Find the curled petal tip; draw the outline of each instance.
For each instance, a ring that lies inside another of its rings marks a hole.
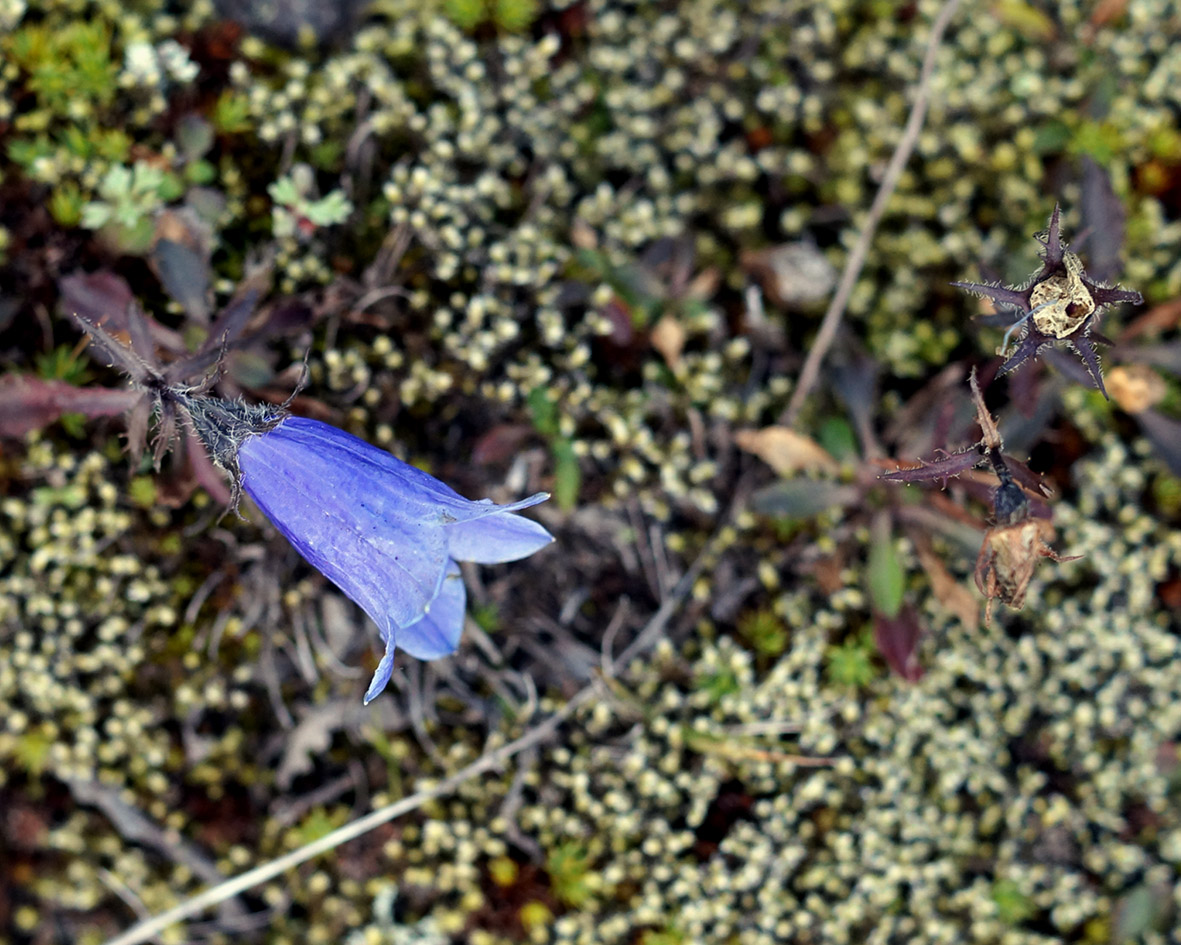
[[[387,642],[386,650],[374,673],[370,684],[363,698],[363,704],[367,705],[375,699],[387,686],[393,670],[396,646],[392,636]]]

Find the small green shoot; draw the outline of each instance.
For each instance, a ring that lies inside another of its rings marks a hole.
[[[906,576],[896,542],[890,532],[888,520],[883,517],[876,521],[872,530],[867,571],[869,591],[874,607],[879,613],[889,618],[895,618],[901,609],[905,588]]]
[[[342,190],[336,189],[322,197],[313,199],[312,195],[315,191],[315,175],[311,167],[305,164],[296,164],[288,174],[268,186],[268,193],[274,202],[273,213],[273,233],[278,238],[297,236],[307,238],[320,228],[343,223],[352,212],[353,206]]]
[[[562,510],[569,511],[576,507],[581,487],[581,468],[571,438],[562,434],[557,404],[550,396],[546,389],[540,387],[532,390],[527,398],[533,424],[536,431],[548,441],[554,464],[554,488],[555,498]]]

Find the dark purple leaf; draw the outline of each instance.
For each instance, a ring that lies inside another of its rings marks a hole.
[[[255,313],[259,301],[270,284],[270,266],[264,266],[247,277],[239,286],[235,294],[218,315],[209,329],[209,334],[201,348],[194,354],[170,365],[166,372],[166,378],[171,382],[185,381],[203,373],[217,363],[224,348],[230,347],[240,337],[248,322]]]
[[[1020,290],[999,285],[991,285],[980,283],[952,282],[951,285],[977,295],[985,296],[1000,304],[1014,307],[1019,309],[1023,312],[1029,309],[1030,289]]]
[[[1104,383],[1098,355],[1089,339],[1082,337],[1074,338],[1070,343],[1080,356],[1088,371],[1095,386],[1103,395],[1105,399],[1109,399]]]
[[[1082,220],[1088,232],[1087,244],[1088,269],[1094,279],[1103,282],[1115,279],[1122,269],[1120,258],[1123,246],[1126,214],[1122,202],[1114,192],[1108,173],[1089,156],[1084,156],[1081,201]]]
[[[75,315],[73,320],[89,335],[91,346],[97,350],[107,364],[117,368],[139,384],[156,375],[154,368],[130,348],[126,346],[97,324],[92,323],[81,316]]]
[[[1066,246],[1061,240],[1060,227],[1060,205],[1056,203],[1047,230],[1035,237],[1045,244],[1045,251],[1042,256],[1044,264],[1043,273],[1046,274],[1062,265]],[[1025,308],[1029,308],[1028,303]]]
[[[1002,376],[1015,370],[1029,360],[1037,357],[1040,351],[1050,343],[1045,338],[1027,330],[1026,334],[1019,340],[1013,352],[1000,368],[997,376]]]
[[[4,297],[0,296],[0,331],[5,330],[12,322],[16,314],[20,308],[20,303],[15,297]]]
[[[93,324],[108,323],[109,329],[118,331],[126,329],[125,313],[129,307],[135,303],[135,298],[127,282],[120,276],[108,270],[90,273],[80,272],[65,276],[59,280],[60,306],[65,313],[79,315]]]
[[[107,270],[91,273],[74,273],[59,280],[60,299],[59,308],[65,315],[77,315],[93,325],[100,325],[111,334],[126,333],[130,339],[132,350],[146,362],[156,363],[155,346],[160,346],[174,353],[183,353],[186,349],[181,335],[143,314],[128,284],[121,276]]]
[[[1151,343],[1138,346],[1122,345],[1113,352],[1113,358],[1126,362],[1137,362],[1157,367],[1181,378],[1181,340],[1164,343]]]
[[[1005,453],[1004,459],[1009,471],[1015,480],[1034,496],[1049,497],[1053,491],[1048,487],[1043,477],[1030,469],[1027,464]]]
[[[873,420],[877,406],[877,385],[879,369],[873,358],[865,354],[859,354],[836,363],[832,369],[832,387],[844,403],[864,450],[873,439]]]
[[[1153,409],[1149,409],[1134,415],[1147,439],[1151,442],[1156,453],[1175,475],[1181,476],[1181,422],[1166,416]]]
[[[1082,360],[1070,357],[1066,351],[1053,345],[1047,345],[1042,356],[1043,361],[1051,365],[1069,380],[1086,387],[1095,387],[1087,366]]]
[[[981,463],[985,456],[974,446],[966,450],[951,454],[932,462],[923,462],[917,467],[900,469],[882,474],[880,478],[898,482],[921,482],[942,480],[945,487],[948,479],[959,475]]]
[[[157,276],[167,292],[184,310],[194,320],[204,325],[208,323],[210,314],[209,303],[211,274],[207,261],[199,254],[184,244],[161,238],[151,253],[150,259]]]
[[[877,612],[874,616],[874,639],[880,654],[895,674],[910,682],[915,682],[923,676],[924,670],[918,660],[918,647],[924,630],[914,606],[904,605],[895,618],[888,618]]]

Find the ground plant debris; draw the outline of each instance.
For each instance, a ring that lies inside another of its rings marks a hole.
[[[371,0],[0,0],[0,945],[779,945],[1161,945],[1181,941],[1181,14],[1173,0],[749,0]]]

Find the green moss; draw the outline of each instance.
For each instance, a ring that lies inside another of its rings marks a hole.
[[[995,882],[992,888],[991,895],[996,907],[998,916],[1005,924],[1015,926],[1023,923],[1037,913],[1037,908],[1033,901],[1023,893],[1014,881],[1001,879]]]
[[[155,479],[150,476],[137,476],[131,480],[128,486],[128,495],[132,503],[143,508],[153,508],[157,501],[157,493]]]
[[[51,749],[56,741],[56,733],[43,726],[16,736],[13,754],[14,760],[21,768],[34,777],[40,776],[46,769]]]
[[[783,653],[788,643],[789,637],[788,631],[781,618],[768,608],[746,613],[738,622],[738,633],[758,655],[766,657],[777,657]]]
[[[37,95],[39,106],[53,112],[77,114],[80,108],[109,105],[115,96],[118,68],[111,58],[111,30],[104,22],[75,20],[62,27],[34,24],[17,29],[3,45],[13,60],[28,76],[28,88]]]
[[[73,385],[82,385],[88,383],[93,376],[88,367],[89,362],[81,357],[75,346],[61,345],[49,352],[36,357],[37,374],[45,380],[60,380]]]
[[[546,868],[554,893],[561,902],[573,908],[585,907],[595,892],[588,850],[582,844],[572,841],[563,844],[550,852],[547,858]]]
[[[250,130],[253,126],[248,98],[237,90],[227,89],[217,99],[210,117],[213,126],[222,134],[241,134]]]
[[[826,670],[829,680],[835,685],[853,688],[862,688],[868,685],[878,674],[874,664],[874,655],[875,649],[872,637],[868,632],[864,632],[828,649]]]

